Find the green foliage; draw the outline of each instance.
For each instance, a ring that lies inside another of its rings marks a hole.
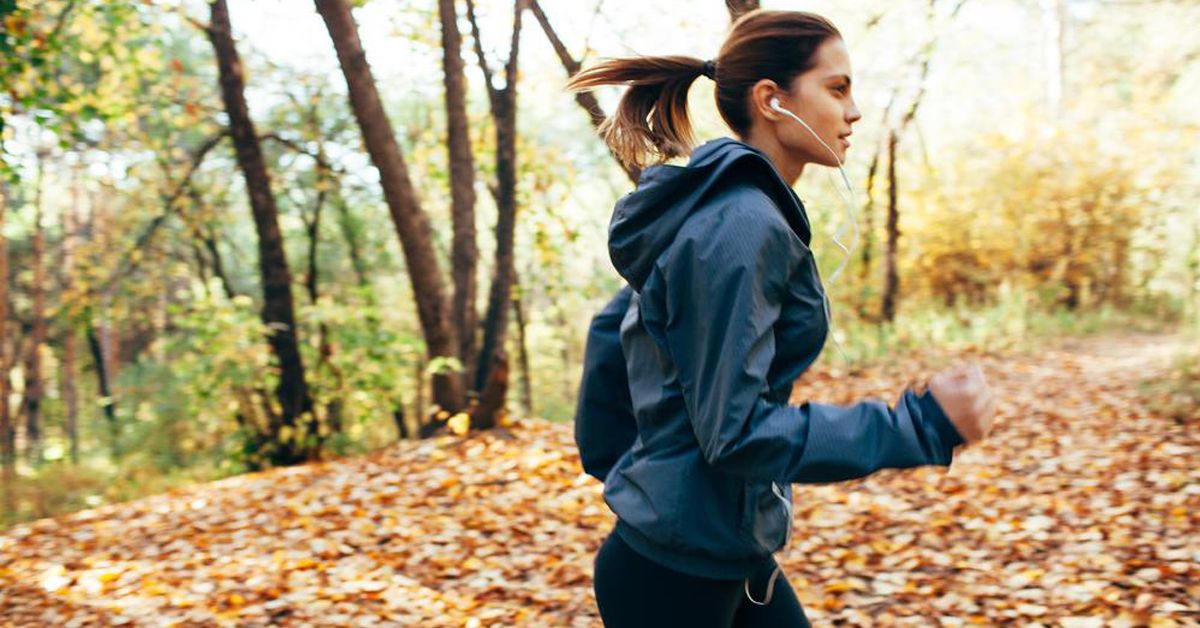
[[[248,462],[238,457],[247,435],[239,432],[233,439],[228,435],[238,428],[236,415],[254,412],[247,406],[254,390],[273,390],[274,378],[269,368],[271,354],[264,340],[266,331],[250,299],[242,296],[230,301],[197,295],[189,304],[171,307],[177,333],[159,338],[147,358],[139,361],[134,371],[126,373],[122,388],[128,398],[124,406],[134,413],[121,422],[128,434],[121,434],[134,445],[123,449],[151,454],[160,468],[188,466],[201,457],[219,463],[227,460],[231,470],[241,470]]]
[[[4,61],[0,66],[0,82],[6,86],[0,94],[0,120],[7,120],[17,115],[28,115],[39,127],[55,132],[59,148],[66,149],[76,143],[89,141],[89,122],[96,121],[111,123],[130,115],[138,89],[130,89],[130,83],[151,82],[161,64],[154,45],[156,28],[148,23],[138,4],[131,2],[88,2],[48,0],[18,4],[10,1],[0,4],[0,48]],[[18,174],[5,146],[8,140],[7,129],[0,125],[0,177],[15,180]]]
[[[155,466],[141,466],[129,463],[116,467],[101,459],[89,459],[77,466],[61,460],[44,466],[35,474],[19,476],[8,486],[7,498],[16,507],[12,510],[0,508],[0,529],[16,523],[138,498],[227,476],[233,473],[228,469],[218,469],[206,463],[199,463],[186,468],[159,469]]]
[[[1063,308],[1047,308],[1042,304],[1045,296],[1030,288],[1003,283],[991,303],[979,306],[959,303],[949,307],[937,302],[913,303],[894,323],[882,324],[857,318],[850,313],[839,314],[837,296],[832,294],[835,322],[832,339],[827,341],[823,359],[835,364],[860,364],[887,358],[897,352],[918,351],[931,347],[951,349],[974,349],[986,351],[1034,351],[1047,339],[1069,335],[1076,336],[1133,330],[1166,331],[1173,329],[1180,321],[1169,319],[1154,319],[1107,305],[1081,312]],[[834,342],[835,338],[845,353],[844,358]]]
[[[394,312],[368,302],[350,301],[339,303],[325,297],[316,304],[300,306],[299,314],[307,342],[301,347],[311,392],[323,423],[328,426],[330,404],[341,403],[343,433],[333,435],[333,453],[368,450],[392,441],[396,436],[392,426],[392,412],[409,403],[414,395],[415,370],[424,352],[424,343],[417,329],[398,324]],[[329,357],[321,361],[318,328],[323,325],[328,331]]]
[[[1180,425],[1190,430],[1200,429],[1200,319],[1191,321],[1191,326],[1185,328],[1180,332],[1185,341],[1182,345],[1188,348],[1175,355],[1166,377],[1157,378],[1141,381],[1141,388],[1151,402],[1151,409],[1170,418]]]

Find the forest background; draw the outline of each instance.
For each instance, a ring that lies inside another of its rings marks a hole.
[[[193,1],[0,0],[0,157],[0,453],[4,470],[0,526],[262,468],[377,450],[400,439],[492,428],[516,416],[571,421],[588,320],[622,284],[607,258],[606,229],[613,203],[633,185],[593,131],[620,96],[616,89],[575,97],[561,89],[571,72],[602,57],[644,54],[715,55],[732,18],[756,2],[498,1],[321,0]],[[812,10],[833,19],[848,40],[862,119],[847,164],[863,238],[832,293],[836,342],[820,360],[841,372],[930,345],[986,351],[1032,349],[1049,337],[1133,329],[1195,331],[1200,312],[1200,46],[1194,38],[1200,3],[1178,0],[908,0],[777,2],[764,7]],[[796,187],[815,225],[814,249],[826,275],[842,260],[831,238],[843,216],[834,172],[810,167]],[[1192,409],[1200,402],[1199,353],[1182,357],[1160,397]],[[700,141],[728,134],[712,104],[712,83],[701,79],[692,87],[692,108]]]

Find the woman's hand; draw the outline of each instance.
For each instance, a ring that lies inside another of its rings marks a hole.
[[[928,388],[951,422],[959,433],[968,444],[979,441],[989,433],[993,424],[995,409],[995,399],[978,364],[972,364],[948,369],[938,373],[929,380]]]

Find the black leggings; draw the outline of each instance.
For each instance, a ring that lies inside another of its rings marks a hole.
[[[696,577],[670,569],[646,558],[631,548],[615,533],[610,533],[596,555],[594,566],[594,588],[601,617],[606,628],[617,628],[686,626],[692,628],[809,627],[809,623],[791,585],[782,573],[777,577],[770,603],[762,607],[746,599],[744,580],[721,580]],[[769,572],[750,578],[751,593],[758,602],[764,598]]]

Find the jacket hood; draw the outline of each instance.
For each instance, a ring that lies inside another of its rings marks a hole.
[[[671,243],[688,217],[698,209],[717,183],[724,181],[725,185],[745,182],[758,187],[770,196],[805,245],[811,242],[811,228],[802,204],[792,189],[783,180],[768,157],[756,148],[737,140],[725,137],[712,140],[696,148],[686,166],[654,165],[643,170],[635,190],[618,199],[609,228],[609,251],[611,260],[619,274],[639,293],[656,261]]]

